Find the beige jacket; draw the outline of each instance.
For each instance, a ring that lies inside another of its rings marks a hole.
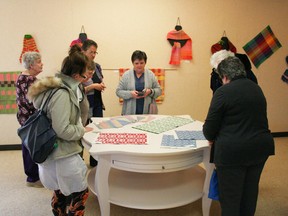
[[[80,146],[80,139],[83,137],[85,130],[80,120],[80,113],[79,102],[77,96],[77,90],[79,82],[68,76],[61,74],[57,74],[56,77],[48,77],[40,79],[30,86],[28,93],[28,98],[33,101],[34,106],[37,108],[41,107],[42,100],[44,101],[52,90],[56,88],[62,87],[67,88],[58,90],[53,96],[48,104],[47,109],[47,115],[52,121],[52,126],[58,136],[57,141],[58,146],[49,156],[46,160],[51,160],[68,157],[72,155],[77,154],[83,150]]]

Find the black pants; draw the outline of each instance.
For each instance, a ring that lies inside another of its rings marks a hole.
[[[261,174],[266,161],[259,164],[246,166],[216,166],[219,185],[219,199],[221,207],[222,212],[222,216],[253,216],[255,213],[257,204],[258,192],[258,187],[260,179]]]
[[[27,148],[22,143],[22,153],[24,168],[25,173],[27,176],[27,182],[35,182],[39,180],[38,164],[37,164],[33,161]]]

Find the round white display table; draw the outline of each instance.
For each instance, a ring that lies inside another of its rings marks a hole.
[[[207,197],[213,165],[209,163],[210,152],[210,148],[206,140],[196,140],[197,147],[165,148],[161,145],[161,141],[163,134],[175,135],[175,131],[171,130],[160,134],[147,133],[147,138],[147,145],[103,144],[96,144],[96,140],[100,132],[115,133],[146,133],[132,127],[136,125],[143,124],[143,122],[136,122],[120,128],[101,129],[100,131],[96,126],[99,122],[107,120],[107,118],[94,118],[93,123],[89,125],[96,130],[88,133],[83,137],[82,142],[86,148],[88,148],[91,155],[98,160],[98,164],[97,168],[92,169],[88,175],[88,184],[92,192],[97,195],[100,207],[101,216],[110,216],[110,203],[126,207],[141,209],[160,209],[171,208],[185,205],[197,200],[202,199],[202,208],[204,216],[208,216],[211,204],[211,200]],[[193,122],[177,128],[177,130],[202,130],[202,123],[198,121]],[[165,118],[165,116],[157,116],[157,119],[161,118]],[[198,166],[202,163],[205,166]]]

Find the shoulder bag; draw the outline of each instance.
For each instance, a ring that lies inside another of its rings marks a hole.
[[[153,98],[151,103],[149,104],[149,108],[148,111],[149,109],[149,114],[158,114],[158,109],[155,99]]]
[[[42,101],[40,109],[38,110],[32,115],[27,119],[23,126],[20,127],[17,132],[19,137],[21,138],[23,144],[28,150],[32,159],[36,163],[43,163],[47,158],[52,151],[57,147],[56,140],[56,134],[52,127],[52,122],[47,116],[45,110],[46,107],[52,97],[60,88],[56,88],[58,89],[51,91],[49,95],[46,100],[47,101]],[[64,89],[66,88],[61,88]]]

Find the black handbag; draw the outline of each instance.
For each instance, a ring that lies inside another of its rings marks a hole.
[[[36,163],[43,163],[47,158],[52,151],[57,147],[56,140],[57,135],[53,129],[51,120],[47,116],[45,111],[44,111],[47,105],[52,97],[60,88],[55,89],[57,90],[51,91],[45,102],[42,101],[40,109],[38,110],[25,121],[24,125],[19,128],[17,132],[19,137],[21,138],[23,144],[28,150],[32,159]]]

